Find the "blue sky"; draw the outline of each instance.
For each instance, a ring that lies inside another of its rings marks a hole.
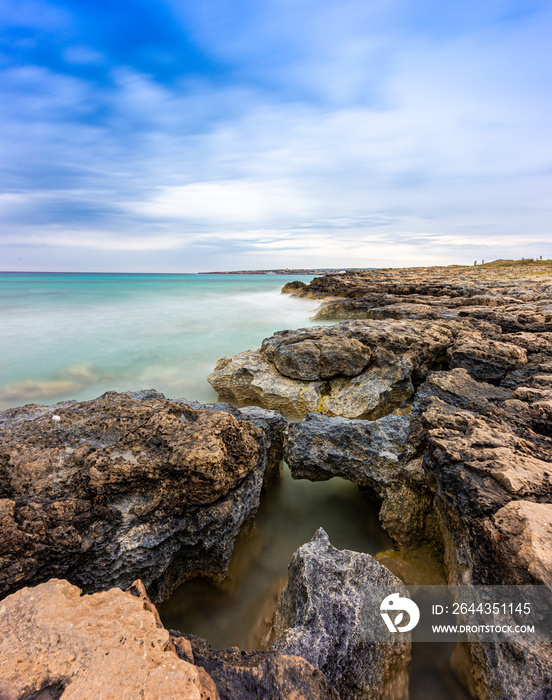
[[[461,263],[501,257],[551,257],[552,113],[552,4],[535,0],[487,0],[437,3],[424,0],[226,0],[193,2],[140,0],[92,1],[0,0],[0,270],[185,271],[307,266],[385,266]]]

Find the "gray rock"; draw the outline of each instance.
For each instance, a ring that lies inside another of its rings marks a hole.
[[[371,356],[370,349],[341,329],[323,327],[318,328],[280,331],[262,342],[261,351],[276,367],[281,374],[288,377],[305,381],[311,381],[331,379],[337,376],[355,377],[369,365]]]
[[[408,418],[391,415],[375,421],[353,420],[337,417],[330,417],[317,413],[311,413],[302,421],[290,424],[284,450],[284,458],[290,468],[294,478],[304,478],[314,481],[327,480],[337,475],[361,486],[370,486],[381,495],[387,486],[394,482],[402,467],[401,458],[407,443],[409,432]]]
[[[512,400],[510,390],[477,382],[466,376],[465,370],[455,369],[450,372],[431,375],[421,388],[411,420],[421,422],[426,432],[427,444],[424,466],[426,475],[433,478],[434,502],[444,548],[444,558],[450,583],[495,585],[538,584],[550,585],[552,580],[552,550],[550,546],[551,501],[550,438],[530,430],[534,419],[530,402],[534,387],[517,386]],[[508,644],[467,644],[474,670],[474,687],[479,698],[502,700],[544,699],[552,693],[552,654],[549,641],[531,635],[514,637]],[[534,382],[538,374],[529,372],[528,380]]]
[[[379,612],[379,604],[390,591],[399,592],[403,590],[401,582],[369,555],[346,550],[340,551],[332,547],[324,530],[319,529],[310,543],[303,545],[294,555],[290,564],[288,584],[279,601],[274,624],[275,640],[270,650],[301,656],[324,673],[332,685],[337,689],[342,700],[359,699],[383,700],[389,698],[404,700],[408,697],[408,676],[411,658],[411,644],[409,638],[396,642],[381,643],[369,641],[374,638],[372,626],[381,624],[381,619],[366,612],[375,608]]]
[[[435,527],[433,520],[433,497],[428,479],[418,459],[411,459],[410,440],[410,418],[391,415],[373,421],[353,420],[311,413],[302,421],[290,424],[284,448],[284,457],[290,468],[293,478],[305,478],[313,481],[326,480],[335,476],[340,476],[377,495],[381,501],[380,520],[390,536],[401,546],[413,546],[422,542]]]
[[[284,436],[287,430],[288,424],[287,420],[277,411],[273,411],[254,406],[250,406],[239,409],[240,416],[250,423],[262,429],[263,433],[263,440],[266,457],[266,464],[263,482],[263,487],[268,488],[272,485],[282,476],[283,462],[283,450]]]
[[[176,636],[177,632],[171,632],[173,642],[179,655],[184,660],[192,662],[195,666],[203,668],[216,685],[220,700],[340,700],[339,695],[322,672],[315,668],[302,657],[274,651],[259,651],[247,652],[235,647],[218,651],[212,649],[207,641],[192,635]]]

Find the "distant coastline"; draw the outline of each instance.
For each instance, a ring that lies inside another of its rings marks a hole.
[[[299,268],[295,268],[291,269],[287,268],[285,269],[255,270],[223,271],[199,272],[196,274],[219,275],[249,275],[253,274],[260,275],[314,275],[337,274],[353,271],[357,271],[357,268],[317,268],[313,269]],[[372,269],[370,268],[362,268],[365,269]]]

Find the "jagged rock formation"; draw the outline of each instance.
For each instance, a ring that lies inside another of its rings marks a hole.
[[[104,700],[163,700],[170,698],[178,700],[286,700],[293,698],[300,700],[340,700],[324,675],[301,657],[274,652],[241,653],[236,648],[214,653],[205,640],[166,630],[140,581],[135,581],[128,592],[117,589],[82,596],[80,589],[63,580],[53,579],[34,588],[25,588],[7,597],[0,605],[0,699],[19,700],[23,698],[74,700],[97,698]]]
[[[431,370],[447,361],[447,351],[453,346],[455,335],[461,337],[470,327],[464,322],[446,323],[442,321],[413,320],[409,321],[344,321],[334,326],[279,332],[264,341],[260,351],[249,351],[219,361],[208,380],[217,391],[220,398],[230,400],[239,405],[255,404],[271,409],[277,409],[289,415],[303,417],[311,411],[319,411],[327,415],[372,420],[401,407],[413,396],[415,388]],[[340,349],[344,356],[339,359]]]
[[[334,549],[323,529],[319,529],[311,541],[296,551],[290,564],[288,584],[279,601],[275,617],[273,650],[300,655],[325,674],[343,700],[363,699],[368,700],[402,700],[408,698],[408,675],[411,657],[411,644],[408,635],[390,643],[375,643],[371,628],[379,623],[386,632],[378,613],[380,603],[389,593],[403,591],[401,582],[368,554]]]
[[[255,406],[249,406],[238,409],[229,403],[221,402],[209,404],[203,404],[199,402],[182,399],[178,401],[198,410],[220,411],[230,413],[239,420],[245,420],[263,430],[263,445],[266,456],[266,463],[263,480],[263,488],[267,489],[281,477],[283,464],[282,460],[284,439],[284,435],[287,430],[287,421],[279,412],[268,410]]]
[[[305,420],[291,425],[284,453],[295,478],[325,479],[339,475],[376,492],[382,501],[380,520],[399,546],[415,546],[425,541],[441,550],[450,583],[491,585],[534,584],[552,585],[552,433],[549,414],[532,406],[546,402],[540,387],[544,375],[532,374],[530,386],[518,386],[515,390],[474,380],[464,368],[431,374],[418,391],[412,414],[404,417],[390,416],[374,421],[354,421],[311,414]],[[525,637],[506,645],[469,645],[477,692],[480,698],[536,698],[543,689],[552,689],[552,655],[548,641]]]
[[[552,291],[552,276],[549,260],[542,263],[537,261],[531,264],[515,265],[489,265],[473,269],[459,266],[352,271],[338,275],[327,275],[313,279],[308,285],[301,283],[288,283],[281,291],[295,295],[324,300],[315,318],[333,320],[357,318],[449,318],[464,316],[488,320],[500,326],[503,332],[529,331],[544,332],[552,330],[552,306],[550,302]]]
[[[439,367],[414,384],[413,411],[401,418],[390,416],[372,422],[343,420],[314,414],[290,427],[285,455],[295,476],[317,479],[340,475],[372,490],[382,500],[381,521],[400,547],[411,546],[427,540],[433,548],[441,551],[450,584],[552,584],[552,281],[549,274],[527,279],[520,275],[500,278],[500,271],[430,270],[378,271],[321,278],[292,292],[327,299],[318,313],[322,318],[364,318],[368,329],[384,318],[393,326],[404,324],[423,333],[420,319],[435,319],[456,332]],[[500,645],[470,644],[467,648],[473,668],[473,687],[480,699],[543,698],[552,692],[552,656],[549,643],[536,636]],[[335,327],[351,324],[343,321]]]
[[[531,385],[512,389],[475,381],[465,369],[457,368],[450,371],[433,373],[419,389],[412,414],[404,417],[390,416],[374,421],[354,421],[311,414],[305,420],[291,425],[284,454],[295,477],[317,480],[339,475],[375,492],[381,500],[380,521],[400,547],[416,546],[424,542],[441,551],[450,583],[490,585],[537,584],[552,585],[552,433],[549,413],[532,408],[535,403],[543,404],[542,375],[532,374]],[[517,699],[537,697],[543,689],[552,689],[552,653],[546,640],[523,638],[509,645],[469,645],[477,692],[480,698]]]
[[[306,478],[312,481],[326,480],[337,475],[355,483],[370,496],[376,495],[381,502],[380,517],[383,526],[398,545],[405,547],[412,547],[425,541],[434,536],[435,526],[433,515],[433,493],[429,487],[429,480],[422,467],[420,458],[409,459],[410,422],[408,418],[390,415],[374,421],[352,420],[341,418],[330,418],[321,414],[311,413],[305,420],[290,424],[285,447],[285,459],[294,478]]]
[[[62,576],[92,592],[116,585],[125,588],[137,577],[141,577],[154,600],[164,600],[173,588],[190,576],[201,575],[219,578],[225,575],[236,537],[242,527],[256,512],[266,469],[272,479],[279,469],[284,419],[261,410],[249,411],[252,423],[239,413],[193,408],[181,401],[169,401],[155,391],[124,394],[109,392],[98,399],[82,403],[68,402],[49,407],[30,405],[0,413],[2,432],[0,439],[0,596],[24,586]]]
[[[270,407],[303,420],[290,425],[284,451],[295,477],[319,480],[341,475],[381,501],[380,519],[400,548],[424,547],[440,555],[450,584],[552,584],[552,277],[544,269],[529,278],[515,269],[430,268],[346,273],[285,286],[288,292],[324,299],[318,318],[341,320],[337,325],[276,333],[257,350],[220,360],[210,380],[221,396],[239,405]],[[53,576],[66,576],[89,591],[129,583],[140,575],[157,601],[188,575],[223,576],[238,532],[255,512],[262,484],[277,478],[286,422],[278,414],[253,406],[238,409],[224,403],[210,406],[167,400],[155,392],[120,395],[110,392],[94,402],[22,407],[0,414],[0,596]],[[410,646],[370,645],[364,608],[369,587],[400,583],[369,555],[334,550],[323,531],[293,556],[289,583],[276,612],[273,648],[266,652],[213,651],[206,641],[171,632],[168,642],[140,585],[134,587],[143,609],[153,615],[158,633],[150,655],[128,662],[136,681],[155,694],[155,678],[171,655],[170,678],[185,678],[187,697],[238,698],[405,698]],[[69,644],[83,650],[82,663],[68,667],[62,642],[57,653],[45,653],[24,680],[13,669],[9,640],[26,645],[19,658],[29,662],[31,626],[42,619],[26,589],[6,598],[0,622],[0,659],[11,661],[0,665],[0,698],[99,697],[101,665],[118,658],[118,648],[95,666],[99,648],[78,638],[79,622]],[[552,650],[538,635],[498,645],[469,643],[454,658],[480,700],[542,700],[552,694]],[[51,614],[41,632],[44,650],[63,636]],[[79,674],[94,670],[92,692],[68,680],[72,669]],[[65,590],[72,616],[84,598]]]
[[[419,406],[414,411],[413,424],[425,437],[424,470],[434,480],[435,510],[440,527],[449,582],[492,585],[513,584],[552,584],[552,530],[550,526],[552,511],[552,425],[539,386],[543,376],[536,368],[543,360],[530,353],[530,361],[535,370],[525,386],[518,386],[521,378],[517,370],[507,374],[500,387],[488,387],[485,394],[474,392],[458,370],[432,377],[420,390]],[[529,636],[517,638],[509,644],[497,645],[470,644],[469,649],[474,666],[475,687],[479,697],[516,699],[546,697],[552,690],[552,653],[548,641]]]
[[[519,391],[477,383],[479,392],[472,390],[472,382],[462,370],[457,369],[447,373],[433,375],[419,390],[419,402],[411,417],[413,431],[424,441],[422,449],[426,452],[423,464],[427,475],[433,480],[437,511],[444,525],[445,539],[445,556],[452,581],[487,584],[552,583],[552,578],[545,576],[546,567],[543,562],[534,567],[541,577],[531,574],[528,563],[529,549],[523,543],[522,531],[528,529],[532,514],[544,522],[552,500],[552,471],[550,467],[552,452],[552,425],[548,424],[548,435],[537,432],[534,427],[541,427],[541,412],[535,413],[530,404],[518,399]],[[550,549],[536,546],[542,557]],[[516,556],[516,547],[525,553]],[[519,527],[518,536],[512,537]]]
[[[433,369],[466,368],[474,379],[497,384],[514,370],[522,370],[527,361],[527,344],[535,351],[530,338],[518,338],[518,333],[538,335],[542,347],[549,345],[552,328],[552,278],[548,277],[529,279],[511,272],[509,277],[501,276],[492,268],[477,270],[462,268],[414,268],[405,270],[358,271],[316,278],[309,283],[288,283],[282,291],[325,300],[314,318],[341,321],[335,325],[278,332],[264,341],[259,351],[248,351],[230,358],[222,358],[208,379],[221,397],[241,406],[252,404],[279,410],[295,418],[317,411],[330,416],[373,420],[393,411],[401,411],[411,401],[416,389]]]

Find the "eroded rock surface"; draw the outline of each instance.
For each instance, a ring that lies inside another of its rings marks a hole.
[[[324,675],[301,657],[274,652],[240,652],[239,648],[214,652],[205,640],[165,629],[141,582],[136,580],[127,592],[117,589],[81,596],[81,590],[64,580],[53,579],[34,588],[25,588],[9,596],[0,603],[0,699],[7,700],[37,699],[86,700],[97,698],[104,700],[264,700],[321,700],[339,700],[339,696]]]
[[[293,417],[306,415],[308,412],[317,410],[320,404],[325,383],[321,381],[306,382],[295,380],[280,374],[272,363],[259,351],[246,351],[230,358],[222,358],[217,362],[214,372],[208,376],[208,380],[216,390],[221,400],[230,401],[239,406],[256,405],[280,411],[285,415]]]
[[[89,700],[96,697],[105,700],[159,700],[169,698],[176,700],[218,700],[219,696],[213,681],[203,669],[179,658],[166,630],[160,623],[154,608],[144,599],[118,589],[82,596],[80,589],[63,580],[53,579],[34,588],[25,588],[9,596],[0,603],[0,697],[4,700],[19,700],[23,698],[60,698],[64,700]]]
[[[98,399],[82,403],[67,402],[50,407],[30,405],[0,413],[2,431],[0,439],[0,596],[51,577],[65,577],[90,592],[117,585],[124,588],[140,576],[154,599],[163,600],[178,583],[193,575],[204,575],[219,579],[225,574],[238,532],[257,510],[267,463],[273,471],[280,462],[284,419],[254,411],[258,427],[238,413],[192,408],[184,402],[170,401],[153,391],[127,395],[109,392]]]
[[[318,411],[331,416],[374,419],[401,406],[413,396],[415,387],[431,370],[447,360],[447,351],[466,324],[458,321],[453,327],[441,321],[412,320],[408,321],[345,321],[330,327],[317,327],[279,333],[264,341],[260,352],[248,351],[230,358],[220,359],[208,380],[223,400],[229,400],[239,405],[256,404],[269,409],[276,409],[295,417],[303,417],[309,412]],[[339,361],[340,349],[344,354]]]
[[[380,518],[384,527],[396,543],[404,547],[413,546],[428,539],[428,529],[435,526],[432,518],[433,494],[429,487],[429,481],[421,465],[421,458],[409,459],[410,422],[408,418],[390,415],[375,421],[352,420],[312,413],[305,420],[290,424],[285,447],[285,459],[290,468],[293,478],[306,478],[312,481],[326,480],[335,476],[339,476],[355,483],[370,495],[375,494],[381,502]]]
[[[500,326],[503,332],[531,331],[546,332],[552,331],[552,276],[549,261],[528,263],[523,265],[498,264],[472,268],[460,266],[351,271],[344,274],[315,277],[309,284],[293,283],[286,285],[283,292],[325,300],[317,313],[317,318],[340,320],[346,318],[451,318],[456,316],[485,319]]]
[[[369,597],[374,597],[378,605],[390,589],[401,591],[401,582],[383,566],[369,555],[345,550],[341,551],[332,547],[324,530],[320,529],[311,541],[297,550],[290,563],[288,584],[280,599],[275,617],[274,634],[276,638],[270,649],[285,653],[300,655],[325,674],[343,700],[364,698],[372,700],[388,698],[399,700],[408,698],[408,675],[411,657],[411,645],[409,639],[387,643],[374,643],[370,638],[367,627],[371,620],[363,614]]]
[[[361,271],[315,278],[309,283],[287,284],[283,291],[325,300],[314,318],[340,321],[337,325],[281,331],[264,341],[260,350],[222,359],[208,379],[221,398],[242,405],[254,404],[281,411],[295,418],[316,410],[330,416],[374,420],[392,411],[401,411],[411,401],[416,389],[433,369],[465,368],[474,379],[497,384],[516,371],[522,372],[532,353],[549,352],[552,323],[552,275],[544,276],[548,268],[537,271],[541,277],[529,278],[516,268],[508,269],[508,277],[493,268],[472,269],[459,267]]]
[[[464,269],[457,273],[439,269],[367,272],[321,278],[293,292],[326,299],[318,314],[324,318],[363,318],[368,330],[380,319],[393,326],[405,325],[423,335],[427,328],[444,323],[454,336],[445,351],[446,359],[410,373],[413,389],[412,412],[400,418],[392,416],[367,423],[315,415],[290,426],[286,451],[294,476],[317,479],[340,475],[376,492],[382,503],[380,519],[400,547],[415,546],[429,537],[428,545],[441,550],[450,583],[499,585],[506,584],[551,584],[552,560],[552,335],[552,278],[548,271],[531,278],[517,272],[472,271]],[[467,647],[473,668],[473,687],[480,698],[544,698],[552,694],[552,651],[549,643],[535,636],[500,645],[471,644]],[[386,443],[373,439],[388,419],[402,421],[402,437]],[[407,466],[413,467],[414,481],[407,472]],[[350,325],[352,321],[343,321],[335,326]],[[410,542],[408,532],[417,532]],[[394,410],[391,401],[385,410]]]
[[[424,471],[433,482],[434,508],[444,549],[444,558],[450,583],[497,585],[510,584],[552,584],[552,444],[549,414],[535,407],[543,400],[539,391],[532,393],[531,386],[520,386],[521,378],[512,381],[513,370],[498,387],[473,381],[464,370],[456,370],[431,376],[421,388],[412,417],[412,431],[422,442]],[[480,698],[521,699],[547,697],[552,691],[552,648],[549,642],[537,636],[517,636],[508,644],[472,644],[468,646],[474,668],[475,689]],[[537,387],[539,374],[526,373],[529,383]],[[509,389],[508,384],[518,385],[515,390]]]
[[[451,359],[450,368],[460,367],[465,368],[473,378],[486,382],[502,380],[507,373],[524,366],[527,362],[527,354],[524,348],[512,343],[507,343],[484,339],[467,339],[456,344],[450,349],[449,354]]]
[[[450,584],[552,584],[552,277],[544,268],[532,277],[511,269],[428,268],[347,273],[286,286],[286,291],[324,300],[317,317],[342,321],[336,325],[275,333],[260,349],[220,360],[210,380],[221,396],[242,407],[254,404],[305,419],[290,426],[285,450],[294,476],[318,480],[340,474],[381,500],[380,519],[400,548],[422,546],[441,555]],[[4,413],[0,458],[0,580],[4,593],[53,575],[67,575],[88,589],[127,583],[140,574],[158,600],[190,572],[218,576],[224,572],[237,531],[255,510],[261,485],[278,473],[284,420],[255,407],[238,409],[222,404],[203,409],[147,392],[121,399],[117,412],[101,409],[103,419],[91,422],[75,402],[49,408],[33,406]],[[170,640],[180,658],[213,682],[220,697],[405,697],[410,649],[365,644],[358,584],[392,575],[367,555],[335,550],[322,532],[293,556],[289,584],[280,602],[276,619],[277,640],[269,652],[212,651],[205,641],[173,634]],[[465,648],[473,671],[470,684],[481,700],[539,700],[552,696],[552,651],[548,641],[521,636],[506,645],[469,644]],[[59,698],[60,686],[55,679],[43,689]]]
[[[370,363],[371,353],[370,348],[358,340],[349,331],[331,328],[315,328],[311,331],[304,329],[293,331],[282,331],[263,341],[261,351],[269,361],[273,363],[281,374],[288,377],[305,381],[326,380],[339,376],[354,377],[361,373]]]

